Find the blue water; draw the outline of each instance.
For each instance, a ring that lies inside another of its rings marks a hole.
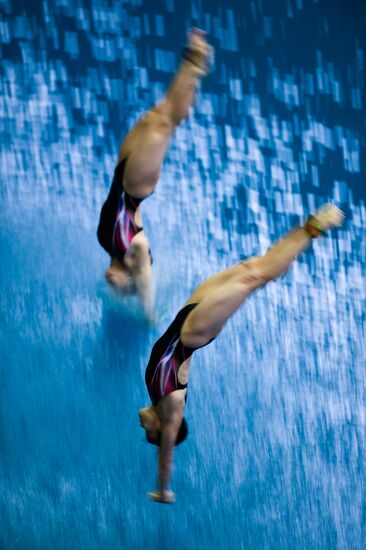
[[[361,1],[289,0],[238,2],[165,0],[152,3],[69,0],[34,2],[0,0],[1,123],[0,310],[0,547],[6,549],[259,549],[366,549],[366,376],[365,308],[366,302],[365,113],[365,7]],[[142,376],[152,343],[167,326],[196,284],[209,274],[244,257],[263,252],[271,242],[323,201],[333,201],[346,210],[345,228],[315,243],[286,276],[257,293],[228,324],[216,341],[194,356],[187,407],[191,437],[177,452],[173,484],[178,500],[174,507],[159,506],[145,497],[155,486],[155,450],[146,444],[137,420],[137,409],[149,403]],[[177,63],[186,31],[193,23],[206,28],[216,49],[214,72],[205,81],[195,110],[175,134],[156,193],[143,204],[146,230],[153,250],[158,326],[148,327],[134,298],[119,300],[106,288],[103,276],[108,261],[95,236],[99,210],[109,188],[120,140],[139,114],[162,96]]]

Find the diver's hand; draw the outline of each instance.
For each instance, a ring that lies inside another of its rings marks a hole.
[[[174,504],[175,502],[175,494],[171,491],[166,490],[162,491],[158,490],[157,491],[149,492],[147,494],[150,499],[156,502],[170,504]]]

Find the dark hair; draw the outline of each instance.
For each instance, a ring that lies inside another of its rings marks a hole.
[[[178,446],[180,444],[187,438],[188,434],[188,425],[185,419],[183,417],[175,443],[175,446]],[[148,442],[154,445],[159,446],[161,445],[161,431],[159,432],[157,437],[151,437],[148,431],[146,431],[146,438]]]

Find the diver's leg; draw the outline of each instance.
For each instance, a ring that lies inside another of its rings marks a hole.
[[[302,227],[293,230],[277,243],[263,256],[256,257],[235,266],[235,274],[212,292],[207,292],[200,303],[188,316],[183,325],[181,333],[181,339],[184,344],[190,347],[198,347],[205,344],[219,333],[228,319],[254,290],[285,273],[298,255],[308,247],[311,238],[319,236],[327,229],[341,225],[343,216],[339,210],[332,205],[325,205]],[[197,292],[201,290],[198,288],[189,299],[187,303],[193,303],[198,300]]]
[[[227,283],[238,278],[243,271],[243,265],[247,263],[249,259],[241,262],[214,274],[210,276],[198,285],[186,303],[200,303],[210,295],[217,290]]]
[[[120,159],[128,157],[124,178],[124,185],[127,192],[133,196],[144,197],[151,193],[159,177],[161,165],[165,156],[171,136],[176,126],[187,116],[189,108],[193,105],[200,79],[207,73],[206,66],[211,52],[211,48],[206,41],[203,33],[194,30],[190,32],[188,39],[187,54],[183,59],[176,75],[166,94],[164,100],[145,114],[128,134],[122,144],[119,155]]]

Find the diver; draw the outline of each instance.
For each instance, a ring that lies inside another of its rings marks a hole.
[[[293,230],[269,249],[264,255],[250,258],[213,275],[200,284],[187,301],[165,333],[153,346],[145,374],[146,385],[152,404],[148,407],[139,410],[140,425],[145,429],[147,440],[158,447],[158,486],[156,490],[147,494],[152,500],[163,503],[175,503],[175,497],[169,486],[173,462],[173,451],[175,446],[184,441],[188,432],[187,424],[183,416],[185,406],[190,363],[193,352],[213,341],[223,328],[226,322],[255,290],[286,272],[293,260],[307,248],[312,238],[316,238],[324,234],[327,229],[340,226],[343,221],[343,213],[333,204],[324,204],[314,215],[309,217],[304,225]]]
[[[207,43],[204,31],[194,28],[188,34],[188,40],[180,66],[163,100],[141,117],[122,142],[112,184],[107,198],[101,210],[97,234],[99,242],[110,256],[110,265],[105,274],[108,282],[115,288],[123,292],[137,293],[140,298],[143,309],[147,316],[151,318],[153,306],[152,285],[152,259],[148,241],[143,230],[140,203],[153,192],[159,177],[161,165],[163,161],[174,129],[185,118],[194,102],[201,78],[208,74],[213,48]]]

